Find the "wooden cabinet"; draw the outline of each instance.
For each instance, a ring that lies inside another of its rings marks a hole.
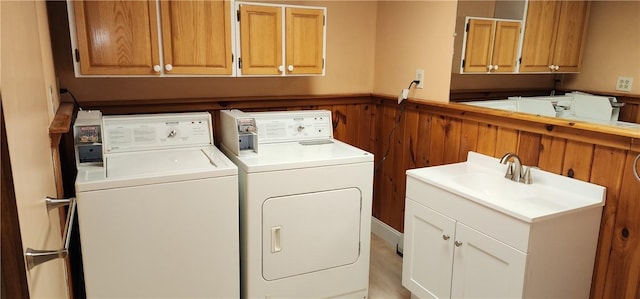
[[[76,37],[75,52],[76,75],[164,75],[177,74],[216,75],[231,75],[233,71],[231,31],[231,13],[228,1],[160,1],[160,8],[155,1],[71,1],[69,6],[74,17],[70,22],[75,29]],[[158,42],[162,36],[162,45]],[[160,20],[157,19],[159,8]]]
[[[521,58],[520,72],[579,72],[581,63],[589,9],[590,5],[589,1],[576,1],[564,0],[562,1],[529,1],[527,12]]]
[[[589,298],[602,207],[590,207],[569,213],[542,217],[528,222],[504,212],[494,206],[483,204],[475,199],[463,197],[464,191],[451,192],[425,178],[431,167],[407,170],[404,233],[402,284],[416,296],[421,298]],[[456,167],[457,165],[445,165],[436,167]],[[506,195],[494,194],[498,197]]]
[[[238,3],[240,55],[238,67],[238,75],[324,75],[325,39],[325,8],[253,4]]]
[[[518,48],[520,42],[521,30],[521,22],[513,20],[486,19],[468,18],[467,25],[464,58],[462,65],[462,72],[490,72],[511,73],[515,72],[517,64]]]
[[[73,10],[75,14],[75,26],[77,30],[77,49],[75,49],[75,60],[79,62],[80,73],[86,75],[150,75],[155,74],[153,68],[160,63],[159,56],[156,5],[156,1],[73,1]]]
[[[165,74],[193,74],[232,75],[232,69],[231,18],[229,1],[160,1],[164,66]]]

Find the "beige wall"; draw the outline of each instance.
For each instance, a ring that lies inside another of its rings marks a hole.
[[[69,88],[79,100],[130,99],[192,98],[257,96],[270,95],[348,94],[370,93],[373,88],[375,31],[377,4],[373,1],[301,1],[292,3],[301,3],[305,5],[327,6],[327,46],[326,77],[252,78],[116,78],[75,78],[71,59],[68,23],[66,17],[66,7],[64,2],[49,3],[50,16],[55,26],[52,30],[56,68],[61,87]]]
[[[452,59],[457,1],[383,1],[378,3],[378,9],[376,31],[376,51],[375,76],[372,93],[397,97],[403,88],[407,87],[414,78],[416,69],[425,69],[424,89],[415,89],[408,95],[412,98],[447,102],[449,98],[449,89]]]
[[[583,65],[581,73],[577,75],[567,75],[564,81],[564,87],[569,89],[619,93],[624,93],[615,90],[615,84],[618,76],[634,77],[631,94],[640,95],[640,1],[592,1],[589,25],[583,59]]]
[[[1,74],[2,103],[6,126],[8,148],[10,156],[23,249],[62,249],[60,221],[56,210],[48,214],[44,199],[48,196],[56,196],[53,161],[48,130],[52,117],[51,111],[56,107],[55,99],[51,100],[48,90],[55,80],[48,31],[45,2],[39,1],[0,1],[2,42],[1,59],[2,63]],[[57,259],[38,266],[27,272],[30,298],[68,298],[64,260]]]

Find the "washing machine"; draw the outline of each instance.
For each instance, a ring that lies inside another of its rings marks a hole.
[[[240,193],[241,247],[241,298],[322,298],[335,297],[366,298],[368,294],[373,170],[373,154],[334,139],[330,111],[320,110],[243,113],[239,110],[224,110],[220,114],[222,140],[221,149],[238,167]]]
[[[213,145],[210,113],[176,113],[172,114],[105,116],[97,123],[75,125],[78,168],[76,183],[77,206],[85,285],[87,298],[239,298],[239,220],[237,167]],[[102,150],[102,156],[93,152]]]

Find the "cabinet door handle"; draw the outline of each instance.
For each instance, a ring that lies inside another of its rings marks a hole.
[[[463,243],[459,241],[455,241],[454,243],[456,247],[461,247]]]
[[[499,66],[498,65],[494,65],[493,68],[493,69],[497,71]]]
[[[448,235],[444,235],[442,236],[443,240],[449,240],[450,238],[450,236]]]
[[[154,65],[153,68],[154,72],[158,73],[159,72],[160,72],[162,68],[161,67],[160,65]]]
[[[173,68],[171,64],[166,64],[165,66],[165,70],[167,71],[171,71]]]
[[[280,65],[278,68],[279,72],[282,72],[280,73],[284,72],[284,65]]]
[[[555,71],[559,70],[559,66],[557,65],[555,65],[554,68]]]
[[[492,65],[488,65],[487,67],[488,71],[490,71],[494,68],[493,67]]]
[[[294,70],[294,66],[292,65],[290,65],[287,67],[288,71],[293,71]]]
[[[554,69],[554,65],[549,65],[549,68],[552,72]]]

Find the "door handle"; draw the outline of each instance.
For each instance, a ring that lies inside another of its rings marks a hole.
[[[70,238],[76,207],[76,198],[71,198],[63,199],[46,197],[47,212],[65,206],[69,205],[66,218],[63,240],[64,246],[62,249],[54,250],[39,250],[28,248],[25,253],[28,271],[41,264],[57,258],[65,258],[68,254]]]
[[[276,226],[278,227],[272,227],[271,230],[271,252],[274,253],[279,252],[282,250],[281,245],[281,226]]]

